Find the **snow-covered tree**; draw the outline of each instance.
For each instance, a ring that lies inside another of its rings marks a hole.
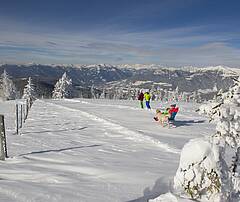
[[[189,100],[188,93],[187,92],[183,92],[182,95],[182,100],[186,102],[190,101]]]
[[[16,90],[15,86],[12,81],[9,77],[9,75],[8,75],[6,70],[5,69],[2,75],[1,74],[2,82],[1,86],[3,93],[3,97],[6,101],[7,100],[15,99],[16,95]]]
[[[228,149],[227,146],[233,148],[235,151],[234,155],[232,156],[233,160],[231,167],[229,171],[231,184],[230,196],[237,194],[240,190],[240,170],[239,166],[240,162],[240,76],[239,79],[235,81],[235,85],[226,93],[223,94],[222,98],[223,100],[221,104],[218,109],[218,113],[216,131],[217,131],[213,139],[219,144],[221,148],[222,156],[225,158],[226,149]]]
[[[106,97],[106,91],[104,87],[103,90],[100,96],[100,99],[105,99]]]
[[[173,99],[174,101],[178,101],[179,99],[179,87],[177,86],[175,90],[173,92]]]
[[[167,89],[164,89],[164,97],[165,101],[168,101],[169,95],[169,93]]]
[[[125,94],[125,98],[129,100],[133,99],[132,98],[132,90],[130,84],[127,88],[127,92]]]
[[[80,93],[79,98],[83,98],[83,94],[81,90]]]
[[[218,92],[217,84],[215,84],[213,88],[214,93],[215,92]]]
[[[223,91],[224,90],[220,89],[217,94],[216,96],[216,100],[217,102],[221,102],[222,98]]]
[[[25,99],[26,99],[30,102],[30,106],[35,99],[36,99],[35,94],[36,94],[35,91],[34,85],[33,85],[31,77],[29,77],[28,80],[27,84],[25,85],[23,94],[22,98]]]
[[[134,99],[135,101],[138,97],[140,89],[138,89],[138,88],[134,90]]]
[[[113,96],[113,99],[123,99],[124,97],[124,89],[121,87],[117,88],[115,88]]]
[[[55,85],[52,97],[55,99],[59,99],[66,98],[71,96],[71,90],[72,80],[67,76],[66,71],[62,76],[57,82]]]
[[[235,85],[229,89],[229,91],[220,95],[219,103],[215,101],[201,107],[200,111],[207,114],[216,124],[216,133],[208,138],[195,139],[186,144],[181,154],[180,164],[175,177],[175,187],[179,190],[181,190],[194,199],[201,201],[212,201],[216,202],[227,201],[239,201],[240,191],[240,78],[235,81]],[[192,151],[194,151],[194,155],[190,155]],[[233,159],[231,163],[229,157]]]
[[[191,99],[195,102],[197,102],[197,93],[198,92],[194,91],[191,97],[193,98]]]
[[[91,87],[90,91],[91,93],[91,97],[94,99],[96,99],[95,89],[94,88],[94,83]]]

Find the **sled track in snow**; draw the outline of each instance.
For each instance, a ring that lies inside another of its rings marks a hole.
[[[114,123],[110,121],[99,117],[90,113],[86,112],[83,111],[79,109],[75,109],[70,107],[63,106],[59,104],[52,103],[44,101],[39,101],[46,103],[50,105],[53,105],[62,109],[68,110],[69,111],[78,112],[79,115],[89,119],[96,122],[101,123],[101,126],[109,130],[116,131],[116,132],[121,134],[126,138],[133,141],[138,142],[148,142],[153,144],[156,146],[157,146],[166,152],[177,154],[181,153],[180,152],[180,150],[169,145],[149,136],[147,136],[138,132],[136,132],[118,124]]]

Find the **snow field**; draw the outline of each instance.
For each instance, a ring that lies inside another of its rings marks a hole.
[[[21,135],[14,135],[14,114],[14,102],[0,102],[0,112],[5,114],[7,130],[7,139],[10,158],[4,162],[0,162],[0,176],[1,180],[0,193],[0,201],[103,201],[137,201],[151,199],[169,190],[169,184],[176,172],[179,160],[179,153],[184,143],[193,138],[203,136],[210,130],[214,130],[214,126],[208,124],[204,119],[194,112],[195,106],[191,103],[179,103],[180,111],[177,117],[178,123],[176,128],[168,129],[162,127],[153,121],[154,111],[140,110],[137,101],[96,100],[78,99],[72,100],[38,100],[34,103],[26,123],[21,131]],[[154,109],[163,105],[158,103],[152,103]]]

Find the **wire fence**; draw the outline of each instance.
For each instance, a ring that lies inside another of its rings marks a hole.
[[[29,112],[30,109],[33,103],[32,100],[28,99],[18,99],[20,100],[16,100],[16,132],[17,136],[19,134],[19,130],[23,127],[23,125],[25,122],[28,116]]]
[[[18,99],[20,100],[16,100],[15,110],[16,116],[16,134],[18,135],[20,130],[28,117],[29,111],[33,103],[34,102],[30,99]],[[8,159],[7,143],[6,136],[4,115],[1,115],[0,113],[0,160],[5,160],[7,157]]]

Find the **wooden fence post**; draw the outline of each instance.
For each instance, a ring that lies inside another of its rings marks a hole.
[[[29,109],[29,103],[27,98],[26,100],[26,115],[25,120],[26,120],[28,115]]]
[[[5,131],[4,116],[2,115],[0,115],[0,151],[1,149],[0,154],[0,160],[5,160],[6,157],[7,159],[7,151],[6,136]]]
[[[19,121],[18,118],[19,120],[18,113],[18,104],[16,104],[16,133],[18,136],[19,132]]]
[[[26,118],[25,120],[26,114],[26,104],[23,104],[23,123],[25,123],[25,122]]]
[[[20,104],[20,126],[18,127],[22,128],[23,122],[22,118],[23,114],[23,106],[24,105]]]

